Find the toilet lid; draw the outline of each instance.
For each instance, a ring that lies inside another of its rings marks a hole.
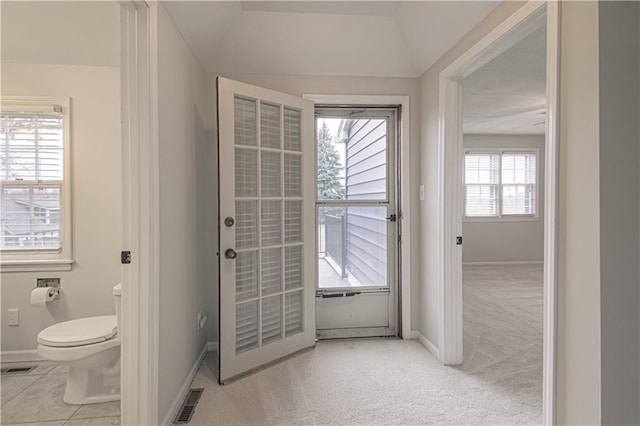
[[[38,335],[38,342],[46,346],[63,347],[68,347],[85,345],[102,342],[112,338],[117,332],[117,320],[114,314],[109,316],[100,316],[84,318],[62,322],[51,326],[41,331]]]

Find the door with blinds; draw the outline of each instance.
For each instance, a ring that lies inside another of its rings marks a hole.
[[[314,345],[315,341],[314,284],[314,175],[313,104],[300,98],[218,77],[219,181],[220,334],[219,382],[224,384],[259,367]]]

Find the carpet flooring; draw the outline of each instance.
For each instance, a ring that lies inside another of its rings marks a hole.
[[[541,422],[542,334],[542,267],[519,266],[515,267],[469,267],[464,269],[464,364],[456,367],[444,367],[417,341],[386,338],[322,341],[314,349],[226,386],[218,386],[216,379],[217,354],[209,353],[191,385],[205,389],[190,423],[194,425],[245,424],[311,425],[316,424],[346,425],[357,424],[453,424],[464,425],[491,424],[497,425],[536,424]]]

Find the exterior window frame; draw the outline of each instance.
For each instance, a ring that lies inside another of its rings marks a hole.
[[[3,96],[0,105],[1,111],[31,111],[35,112],[50,111],[60,107],[63,115],[63,178],[60,187],[60,247],[52,249],[48,248],[24,248],[16,249],[12,248],[0,249],[0,265],[2,273],[11,272],[67,271],[71,269],[73,263],[72,236],[71,149],[71,99],[67,97],[21,96]]]
[[[539,208],[540,204],[540,157],[538,148],[519,148],[465,148],[464,151],[462,172],[463,176],[462,183],[463,191],[462,195],[464,212],[463,217],[463,222],[517,222],[536,221],[540,220]],[[498,155],[500,158],[500,169],[498,173],[498,181],[497,185],[498,191],[498,214],[494,216],[467,216],[466,211],[467,206],[466,191],[466,168],[463,164],[467,154],[477,154]],[[502,156],[506,154],[534,154],[536,159],[535,187],[534,191],[535,197],[533,214],[502,214],[503,203],[502,172]]]

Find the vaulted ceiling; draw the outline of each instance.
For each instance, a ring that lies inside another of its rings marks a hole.
[[[419,77],[442,55],[498,5],[499,1],[165,1],[164,5],[204,69],[209,72],[249,74],[371,76],[402,77]]]

